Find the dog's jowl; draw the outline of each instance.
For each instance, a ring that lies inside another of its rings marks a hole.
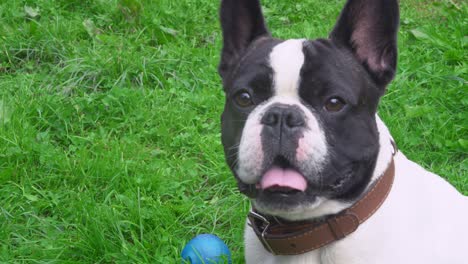
[[[227,162],[237,180],[241,192],[248,196],[252,204],[245,229],[245,254],[247,263],[317,263],[326,264],[439,263],[468,264],[468,199],[440,177],[427,171],[409,160],[397,148],[387,128],[376,114],[379,101],[395,74],[397,61],[397,34],[399,22],[398,0],[348,0],[328,38],[312,40],[302,39],[281,40],[272,37],[266,26],[258,0],[223,0],[221,4],[221,22],[223,33],[223,46],[219,68],[226,96],[225,108],[222,117],[222,138]]]

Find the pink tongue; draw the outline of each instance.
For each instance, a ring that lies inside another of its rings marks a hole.
[[[305,179],[301,174],[294,170],[288,169],[283,169],[278,167],[274,167],[267,171],[263,177],[260,183],[261,189],[267,189],[274,186],[282,187],[286,187],[297,190],[301,191],[305,191],[307,187],[307,183]]]

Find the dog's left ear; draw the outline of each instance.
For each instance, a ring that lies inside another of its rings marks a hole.
[[[350,49],[358,60],[365,67],[377,84],[383,89],[393,78],[395,74],[397,61],[397,33],[399,25],[399,13],[398,0],[348,0],[333,30],[330,35],[331,40],[336,44]]]
[[[221,61],[218,70],[222,78],[225,79],[227,74],[235,63],[242,55],[254,40],[262,36],[271,36],[265,24],[259,0],[222,0],[221,4],[220,15],[221,23],[223,34],[223,47],[221,57]]]

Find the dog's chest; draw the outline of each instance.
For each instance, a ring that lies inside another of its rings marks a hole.
[[[275,256],[268,253],[250,227],[246,226],[245,241],[246,264],[266,264],[365,264],[421,263],[432,264],[447,263],[466,264],[466,247],[468,232],[466,225],[468,221],[468,198],[457,193],[451,185],[441,178],[425,170],[409,160],[399,151],[395,158],[396,171],[394,184],[388,198],[379,210],[353,233],[345,238],[330,245],[314,251],[300,255],[290,256]]]

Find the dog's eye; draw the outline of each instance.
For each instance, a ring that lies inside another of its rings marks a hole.
[[[246,108],[252,106],[253,104],[252,98],[250,94],[246,91],[241,91],[235,95],[235,100],[236,104],[243,108]]]
[[[325,109],[330,112],[337,112],[341,110],[342,110],[345,105],[345,104],[344,100],[338,97],[333,97],[329,99],[328,100],[325,105]]]

